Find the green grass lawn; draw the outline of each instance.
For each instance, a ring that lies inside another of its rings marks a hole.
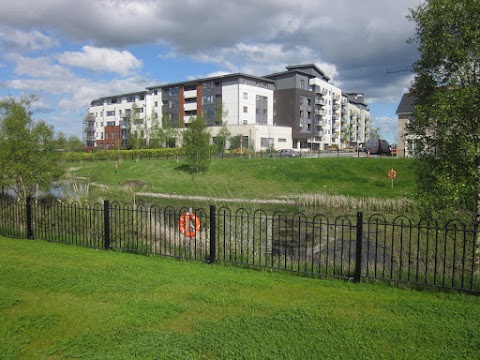
[[[119,172],[115,173],[115,164],[111,162],[94,162],[70,163],[69,166],[77,169],[71,174],[87,177],[92,181],[108,185],[119,186],[133,180],[145,182],[146,186],[145,191],[173,194],[225,197],[266,198],[303,194],[322,193],[333,195],[343,195],[362,198],[367,197],[375,197],[380,199],[411,197],[414,189],[414,177],[411,159],[384,158],[315,158],[285,159],[255,158],[251,159],[233,158],[212,160],[211,167],[207,173],[192,175],[181,170],[182,162],[178,163],[174,160],[156,160],[124,161],[119,164]],[[397,173],[393,190],[387,173],[393,166]]]
[[[480,348],[480,297],[451,293],[405,290],[380,284],[358,284],[305,278],[279,273],[178,261],[172,259],[102,251],[38,241],[0,238],[0,359],[324,359],[478,359]]]

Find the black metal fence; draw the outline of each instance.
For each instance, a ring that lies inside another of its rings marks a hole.
[[[458,220],[453,220],[442,226],[432,221],[422,220],[417,223],[402,215],[389,220],[381,215],[372,215],[364,220],[362,211],[355,218],[341,216],[331,219],[321,214],[308,219],[304,214],[288,215],[282,212],[268,213],[262,210],[250,212],[243,208],[233,211],[227,208],[192,209],[167,207],[122,205],[115,202],[94,205],[74,203],[46,203],[28,198],[25,204],[5,196],[0,199],[0,235],[19,238],[31,238],[96,248],[112,249],[142,254],[150,254],[210,262],[220,262],[297,272],[311,275],[344,278],[359,281],[363,278],[400,282],[480,293],[480,254],[478,225],[470,226]]]

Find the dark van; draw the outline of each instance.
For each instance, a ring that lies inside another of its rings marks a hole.
[[[370,154],[387,155],[391,155],[391,151],[389,143],[386,140],[382,139],[369,139],[365,144],[365,150],[366,152],[370,152]]]

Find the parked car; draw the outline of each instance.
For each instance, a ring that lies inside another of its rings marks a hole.
[[[279,150],[275,153],[270,156],[281,157],[298,157],[300,156],[300,152],[296,150],[292,149],[283,149]]]

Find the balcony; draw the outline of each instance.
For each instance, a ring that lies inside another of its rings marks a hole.
[[[315,115],[318,115],[325,116],[327,112],[326,111],[325,109],[315,109]]]
[[[325,106],[327,103],[325,99],[320,98],[316,97],[315,100],[315,105]]]
[[[190,98],[196,98],[197,96],[197,90],[191,90],[187,91],[184,91],[184,97],[185,99]]]
[[[197,103],[195,102],[191,102],[193,103],[185,103],[184,106],[184,110],[187,111],[193,111],[197,110]]]

